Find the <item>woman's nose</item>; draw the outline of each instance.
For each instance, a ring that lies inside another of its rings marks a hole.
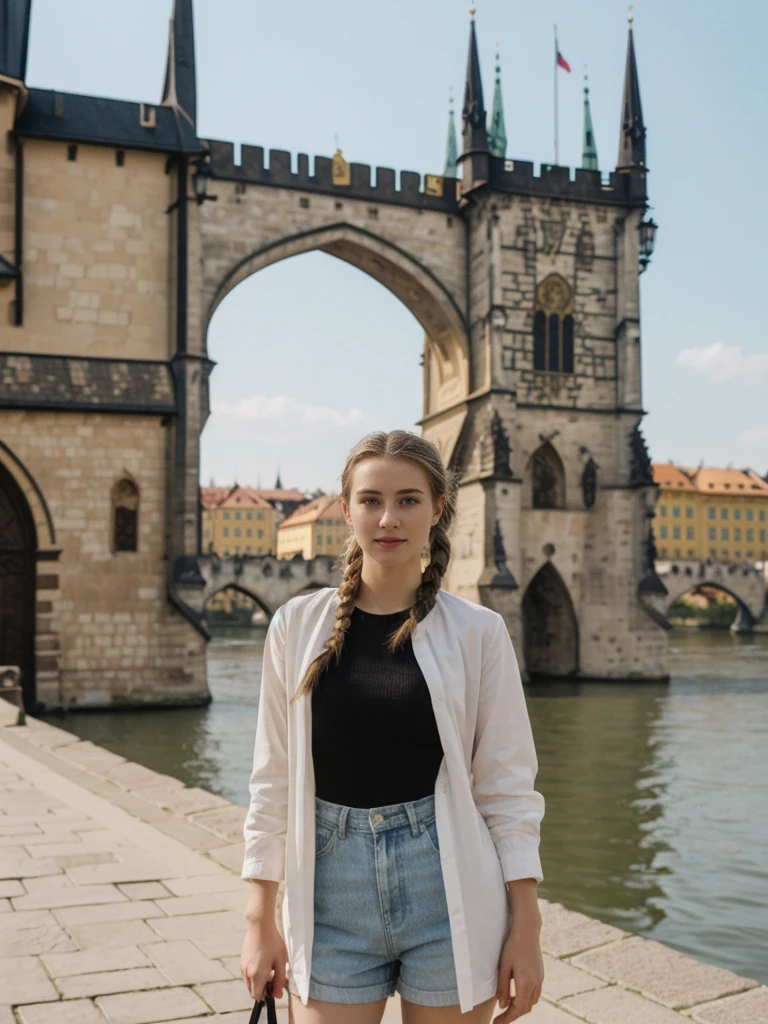
[[[380,519],[380,525],[395,525],[398,521],[398,517],[395,509],[385,508]]]

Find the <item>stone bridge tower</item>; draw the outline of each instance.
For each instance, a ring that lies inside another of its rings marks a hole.
[[[459,514],[447,589],[502,612],[528,675],[659,678],[665,674],[665,634],[645,610],[643,593],[657,591],[650,524],[656,494],[640,429],[639,231],[646,201],[645,133],[630,29],[618,165],[605,179],[591,164],[578,170],[506,160],[501,130],[489,143],[474,21],[471,27],[458,171],[424,176],[330,159],[243,146],[199,137],[192,0],[173,0],[167,73],[161,103],[136,103],[29,88],[25,79],[30,0],[0,0],[0,234],[0,662],[20,664],[27,708],[207,702],[205,582],[200,567],[199,439],[209,412],[208,323],[219,304],[240,281],[279,260],[314,249],[330,253],[371,275],[402,301],[425,328],[422,430],[460,474]]]

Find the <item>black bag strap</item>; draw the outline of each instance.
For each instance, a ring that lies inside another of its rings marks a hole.
[[[271,981],[267,983],[265,991],[265,998],[256,1002],[253,1008],[249,1024],[258,1024],[261,1016],[262,1007],[266,1006],[267,1014],[267,1019],[266,1024],[278,1024],[276,1007],[274,998],[271,992]]]

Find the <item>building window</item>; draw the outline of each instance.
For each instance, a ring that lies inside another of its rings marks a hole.
[[[726,549],[721,549],[721,558],[726,559],[728,558],[728,550]]]
[[[264,533],[263,529],[258,529],[257,533],[257,537],[259,538],[263,537]]]
[[[709,552],[710,557],[715,558],[717,557],[717,552],[715,548],[711,548],[710,547]]]
[[[574,365],[573,289],[561,275],[553,273],[538,285],[536,292],[536,305],[533,334],[534,348],[534,369],[539,371],[573,373]]]
[[[225,510],[223,513],[223,517],[226,521],[230,519],[230,515],[229,511]]]
[[[660,536],[662,539],[666,539],[668,535],[668,527],[665,525],[661,525],[660,530]]]
[[[257,520],[263,520],[264,518],[264,513],[263,511],[259,511],[258,513],[257,511]]]
[[[675,549],[675,558],[680,558],[681,556],[681,550],[678,546]]]
[[[694,516],[694,511],[692,507],[690,506],[686,506],[686,518],[693,518]]]
[[[729,541],[729,531],[727,527],[723,527],[721,530],[721,541]]]
[[[708,532],[710,541],[711,540],[716,540],[716,527],[710,527]]]
[[[746,530],[746,538],[747,542],[752,542],[754,538],[754,531],[751,527]]]
[[[749,521],[753,521],[753,510],[751,509],[747,509],[746,512],[746,519]]]
[[[536,509],[553,509],[565,507],[565,473],[563,463],[555,449],[549,442],[545,442],[534,453],[531,460],[532,496],[532,506]]]
[[[236,520],[240,520],[241,518],[241,514],[240,510],[237,510],[235,513],[235,518]]]
[[[680,526],[675,525],[673,528],[673,538],[676,539],[680,539],[681,534],[681,530]]]
[[[736,558],[740,558],[741,556],[741,551],[738,549],[734,551],[734,555]]]
[[[673,517],[679,518],[680,516],[680,506],[674,506],[673,509]]]
[[[114,485],[112,493],[113,552],[124,551],[138,551],[138,519],[139,493],[136,484],[128,478],[123,478]]]
[[[332,536],[328,535],[327,537],[326,535],[326,544],[330,545],[331,543],[332,545]]]
[[[736,520],[740,520],[741,518],[741,510],[737,507],[734,511],[734,519]]]
[[[223,530],[223,536],[228,538],[229,534],[229,527],[224,527]]]
[[[708,509],[708,515],[709,519],[715,519],[716,517],[716,510],[713,506]]]
[[[666,517],[667,515],[667,506],[663,504],[661,504],[659,509],[659,513],[661,517]]]
[[[69,145],[67,149],[67,157],[68,161],[77,161],[77,145]]]
[[[317,538],[317,544],[320,545],[322,544],[323,540],[323,539],[322,535],[318,535]]]
[[[734,536],[733,538],[735,542],[740,542],[741,540],[741,530],[739,527],[735,527],[737,528],[734,528]]]
[[[728,508],[722,508],[721,511],[721,519],[726,520],[727,520],[729,516],[729,512]]]
[[[760,540],[761,542],[765,542],[766,538],[766,530],[761,528],[760,533]]]
[[[241,529],[237,526],[234,530],[234,536],[239,538],[241,535]]]
[[[694,528],[690,526],[686,528],[686,539],[691,540],[695,539],[694,538]]]
[[[252,512],[251,511],[247,511],[246,514],[246,519],[248,520],[252,520],[253,516]]]
[[[125,165],[125,150],[116,150],[116,166],[121,167]]]
[[[759,510],[759,521],[763,523],[766,519],[766,514],[764,509],[760,509],[762,510]]]

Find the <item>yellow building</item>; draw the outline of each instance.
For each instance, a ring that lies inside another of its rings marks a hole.
[[[238,554],[251,555],[275,554],[278,524],[284,516],[253,488],[236,485],[231,487],[201,487],[202,523],[202,551],[206,554],[212,551],[222,557]]]
[[[342,553],[346,545],[349,534],[349,529],[340,507],[338,496],[322,496],[297,509],[279,524],[277,530],[277,557],[281,559],[291,559],[298,553],[308,560],[318,555],[327,555],[336,557]]]
[[[710,559],[735,562],[768,562],[768,482],[751,470],[723,469],[702,466],[694,469],[659,463],[653,463],[654,480],[660,488],[656,511],[655,535],[658,555],[661,559],[681,558]]]

